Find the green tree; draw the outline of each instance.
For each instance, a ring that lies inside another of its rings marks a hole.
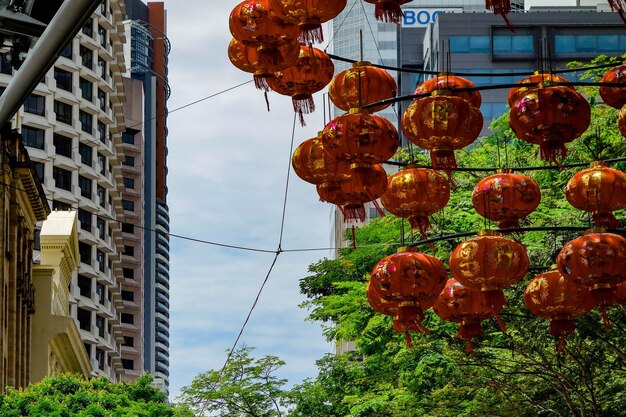
[[[69,374],[65,374],[47,378],[22,390],[8,389],[6,393],[0,395],[0,415],[4,417],[30,416],[37,417],[193,417],[192,413],[183,409],[167,404],[165,395],[157,389],[151,386],[152,377],[148,375],[141,376],[135,383],[112,383],[106,378],[95,378],[88,380]]]
[[[308,297],[303,306],[310,310],[309,319],[323,322],[326,337],[331,341],[353,340],[359,350],[343,356],[327,356],[318,362],[319,376],[296,387],[293,391],[295,406],[292,416],[382,417],[460,416],[626,416],[626,334],[624,309],[615,307],[609,313],[615,325],[610,329],[603,328],[599,313],[593,312],[577,320],[578,331],[567,341],[566,356],[556,356],[555,341],[549,334],[547,321],[531,316],[523,304],[522,295],[527,280],[506,291],[508,305],[503,312],[509,331],[503,334],[493,321],[483,324],[484,337],[476,341],[476,347],[469,357],[462,352],[462,342],[454,338],[457,326],[440,320],[428,310],[425,322],[432,334],[413,337],[414,349],[406,349],[402,335],[393,332],[390,318],[373,312],[366,301],[365,290],[370,271],[378,260],[391,253],[405,240],[412,241],[415,236],[401,236],[402,220],[384,217],[356,231],[357,248],[342,249],[338,260],[325,259],[309,267],[309,275],[301,280],[301,292]],[[481,139],[471,148],[457,153],[459,166],[480,168],[495,167],[517,168],[546,165],[538,157],[537,147],[516,139],[508,125],[508,118],[506,114],[491,124],[496,134]],[[569,155],[564,164],[586,162],[626,155],[626,143],[617,128],[617,111],[597,102],[597,88],[584,88],[592,106],[592,126],[582,137],[568,145]],[[527,171],[542,187],[542,204],[522,225],[543,226],[588,226],[588,214],[573,209],[564,198],[563,189],[575,169]],[[434,216],[432,236],[496,227],[474,213],[470,197],[473,186],[485,172],[455,172],[457,186],[445,211]],[[528,250],[533,266],[548,267],[564,243],[577,236],[580,232],[526,232],[519,238]],[[434,254],[446,263],[451,251],[461,240],[436,242]],[[593,70],[581,75],[584,79],[597,81],[603,70]],[[607,62],[607,58],[599,57],[592,64]],[[624,171],[626,165],[622,161],[614,166]],[[422,250],[433,252],[428,246],[422,245]]]
[[[275,371],[284,365],[283,361],[274,356],[266,356],[257,360],[249,355],[254,348],[248,347],[243,347],[234,351],[223,370],[211,370],[195,377],[190,386],[182,388],[181,395],[178,400],[199,416],[240,417],[280,417],[285,414],[280,408],[289,404],[289,393],[282,388],[287,380],[278,378],[274,375]]]

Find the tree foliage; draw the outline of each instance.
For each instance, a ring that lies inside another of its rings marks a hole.
[[[310,310],[309,319],[323,322],[326,337],[332,341],[353,340],[357,346],[357,352],[323,358],[318,362],[319,376],[296,387],[291,394],[296,406],[292,416],[322,417],[511,416],[626,416],[626,314],[623,308],[613,307],[609,313],[614,324],[611,329],[603,328],[599,313],[593,312],[577,320],[578,332],[567,340],[566,355],[556,356],[556,341],[548,334],[548,321],[531,316],[523,303],[522,294],[529,279],[506,291],[508,305],[502,313],[509,330],[503,334],[493,322],[483,324],[484,335],[470,356],[462,352],[462,343],[454,338],[457,326],[440,320],[429,310],[425,322],[432,334],[413,337],[414,349],[406,349],[402,335],[393,332],[390,318],[373,312],[367,303],[365,289],[370,271],[376,262],[393,251],[405,240],[412,241],[414,236],[402,236],[403,221],[386,216],[356,231],[357,248],[342,249],[337,260],[324,259],[309,267],[309,275],[301,280],[300,287],[307,300],[303,305]],[[496,134],[480,139],[474,147],[457,153],[460,166],[483,168],[518,168],[546,165],[538,157],[538,147],[517,140],[508,126],[508,115],[503,115],[491,125]],[[564,164],[594,161],[626,155],[626,142],[617,129],[617,111],[597,101],[597,87],[584,89],[592,105],[592,125],[584,135],[568,146],[569,154]],[[589,226],[589,215],[569,207],[562,190],[575,169],[524,171],[538,182],[542,190],[542,204],[524,221],[526,226]],[[496,227],[474,213],[470,197],[473,186],[485,172],[455,172],[457,186],[445,211],[434,216],[432,236]],[[518,238],[527,247],[533,267],[551,266],[562,245],[577,236],[579,232],[527,232]],[[446,263],[451,251],[461,240],[436,242],[434,254]],[[578,75],[583,79],[598,80],[604,70],[594,70]],[[406,151],[404,155],[422,161],[422,155]],[[592,64],[607,62],[607,57],[599,57]],[[626,165],[621,161],[614,167],[624,170]],[[433,252],[423,244],[421,250]],[[624,211],[616,215],[624,219]]]
[[[141,376],[135,383],[112,383],[105,377],[86,380],[71,373],[47,378],[22,390],[8,388],[6,394],[0,394],[0,415],[4,417],[28,416],[35,417],[193,417],[192,413],[167,404],[165,394],[150,385],[152,377],[148,375]]]

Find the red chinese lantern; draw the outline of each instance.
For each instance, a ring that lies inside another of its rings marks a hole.
[[[359,113],[359,109],[352,109],[349,113],[336,117],[327,124],[322,133],[322,141],[325,151],[334,158],[338,160],[345,160],[357,163],[381,163],[392,157],[399,147],[399,135],[393,124],[383,117],[366,113]]]
[[[590,106],[583,96],[571,88],[559,86],[539,88],[529,91],[515,102],[510,111],[510,125],[516,135],[520,139],[540,146],[540,157],[544,160],[552,162],[559,166],[559,160],[565,158],[567,151],[565,144],[580,136],[586,130],[590,123]]]
[[[565,194],[568,201],[572,206],[580,210],[591,212],[593,216],[594,222],[597,227],[618,228],[619,222],[612,212],[626,208],[626,173],[609,167],[605,162],[593,162],[590,167],[575,174],[569,181],[565,189]]]
[[[617,285],[626,281],[626,238],[616,234],[608,233],[602,228],[587,230],[584,235],[569,242],[564,246],[557,258],[558,269],[564,277],[589,288],[591,293],[600,309],[606,325],[611,325],[604,309],[615,301],[615,289]]]
[[[620,87],[610,87],[600,86],[599,91],[600,95],[605,103],[606,104],[617,109],[621,109],[626,103],[626,64],[624,64],[610,69],[602,76],[601,83],[619,83],[623,85]]]
[[[455,279],[449,279],[444,288],[439,295],[433,306],[433,310],[441,319],[456,323],[461,323],[455,338],[467,340],[466,353],[469,354],[472,348],[472,339],[478,337],[482,336],[481,321],[488,319],[492,313],[484,295],[481,291],[468,287],[463,285]]]
[[[232,36],[239,41],[248,46],[263,47],[273,50],[278,47],[297,39],[300,33],[298,26],[287,22],[274,12],[269,3],[269,0],[247,0],[238,4],[232,11],[229,18],[229,26]]]
[[[484,293],[493,316],[497,319],[502,330],[505,331],[505,327],[500,316],[500,311],[506,303],[502,289],[512,285],[522,280],[528,271],[529,261],[525,247],[516,241],[501,236],[497,231],[481,231],[477,236],[458,245],[450,256],[449,265],[452,276],[465,286],[477,289]]]
[[[411,103],[403,115],[401,124],[403,132],[408,139],[419,147],[430,150],[433,168],[442,169],[449,174],[457,166],[454,154],[454,149],[461,149],[475,141],[480,133],[483,123],[482,115],[479,109],[460,97],[443,95],[436,91],[433,96],[420,99]]]
[[[258,89],[269,91],[268,78],[273,78],[275,72],[285,69],[292,65],[298,59],[300,47],[299,43],[295,40],[278,47],[276,53],[271,55],[276,62],[265,62],[263,53],[264,47],[247,46],[233,38],[230,43],[228,49],[228,54],[232,64],[239,69],[245,72],[253,73],[255,85]]]
[[[502,170],[494,175],[488,176],[477,183],[472,194],[472,200],[474,208],[481,216],[498,223],[500,229],[519,228],[519,220],[527,216],[537,208],[541,199],[541,192],[537,183],[530,177],[507,170]]]
[[[385,170],[380,165],[360,164],[352,164],[350,168],[350,180],[341,182],[327,182],[317,185],[316,188],[321,200],[337,205],[341,210],[346,221],[355,220],[365,221],[365,213],[364,204],[377,199],[384,193],[387,187],[387,176]]]
[[[524,302],[533,315],[550,319],[550,335],[559,338],[557,352],[562,352],[565,345],[565,338],[574,332],[575,328],[574,318],[589,313],[594,307],[594,303],[589,294],[589,289],[563,277],[554,264],[550,271],[535,276],[526,287],[524,294]]]
[[[447,91],[449,95],[458,96],[470,102],[475,108],[480,108],[482,101],[481,93],[477,90],[467,91],[455,91],[458,90],[477,88],[473,82],[466,78],[455,75],[451,73],[441,73],[435,78],[428,79],[418,86],[414,91],[414,95],[431,93],[435,91]]]
[[[321,131],[316,138],[312,138],[305,141],[297,147],[292,156],[292,166],[297,175],[303,180],[312,184],[321,184],[327,182],[340,182],[350,179],[349,163],[337,161],[324,151],[322,143],[320,139]]]
[[[400,23],[403,16],[402,10],[400,6],[404,4],[408,3],[413,0],[365,0],[365,2],[370,3],[375,5],[375,18],[380,21],[391,23]]]
[[[345,111],[349,111],[354,108],[360,108],[364,105],[395,97],[397,93],[397,85],[395,80],[386,70],[372,66],[371,63],[364,61],[353,63],[353,67],[338,74],[334,77],[329,86],[329,96],[332,102],[339,108]],[[390,106],[390,103],[362,109],[363,112],[373,113],[384,109]]]
[[[424,317],[424,310],[431,307],[446,283],[447,277],[447,272],[442,262],[434,256],[418,252],[415,248],[400,248],[398,253],[385,257],[374,266],[368,287],[368,298],[376,298],[377,295],[388,303],[395,303],[397,307],[397,315],[394,320],[394,329],[405,333],[407,346],[411,346],[410,332],[428,332],[421,322]],[[375,310],[379,306],[375,303],[371,305]]]
[[[301,31],[300,37],[300,41],[307,44],[323,42],[323,34],[321,24],[334,18],[345,8],[348,0],[270,0],[270,4],[274,7],[277,12],[284,16],[285,20],[298,24]]]
[[[618,127],[622,135],[622,136],[626,137],[626,105],[624,105],[620,111],[619,113],[618,120]]]
[[[554,74],[537,71],[532,75],[524,78],[517,82],[521,87],[512,87],[509,91],[507,99],[509,107],[513,107],[515,102],[520,98],[538,88],[542,86],[547,87],[560,84],[558,83],[566,83],[571,82],[567,78]],[[535,84],[531,86],[526,86],[526,84]],[[573,88],[568,86],[567,86],[567,88]]]
[[[304,124],[303,114],[307,114],[313,112],[315,108],[312,94],[321,90],[332,81],[334,70],[334,64],[328,55],[321,50],[308,45],[301,45],[299,57],[295,64],[283,71],[276,72],[274,79],[268,79],[268,83],[271,89],[280,94],[292,97],[293,104],[295,112],[299,114],[301,123]]]
[[[408,219],[412,227],[419,229],[423,239],[427,238],[426,233],[431,227],[428,217],[444,208],[449,201],[450,193],[450,188],[446,179],[434,170],[409,166],[401,171],[389,177],[387,189],[381,198],[381,203],[386,210],[395,216]]]

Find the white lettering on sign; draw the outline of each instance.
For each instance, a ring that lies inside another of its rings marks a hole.
[[[460,8],[438,9],[403,9],[404,17],[402,23],[402,27],[426,27],[430,23],[434,23],[436,20],[438,15],[445,12],[460,12],[463,10]]]

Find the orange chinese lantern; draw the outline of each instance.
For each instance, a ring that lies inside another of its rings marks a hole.
[[[619,113],[618,120],[618,127],[622,135],[622,136],[626,137],[626,103],[622,108]]]
[[[506,302],[502,289],[512,285],[522,280],[528,271],[529,261],[525,247],[516,241],[501,236],[497,231],[481,231],[477,236],[458,245],[450,256],[449,265],[452,276],[465,286],[477,289],[484,293],[493,316],[497,319],[501,329],[505,332],[505,326],[500,316],[500,312]]]
[[[319,43],[323,42],[323,34],[321,24],[334,18],[345,8],[348,0],[270,0],[270,4],[275,7],[275,10],[283,16],[286,20],[297,24],[301,30],[300,39],[301,43]]]
[[[441,73],[436,77],[425,81],[414,90],[414,95],[431,93],[440,90],[447,91],[449,95],[458,96],[470,102],[475,108],[480,108],[482,101],[481,93],[477,90],[465,91],[457,91],[455,90],[472,89],[477,87],[473,82],[466,78],[455,75],[451,73]]]
[[[334,158],[338,160],[345,160],[357,163],[381,163],[392,157],[399,147],[399,135],[393,124],[383,117],[365,113],[359,113],[359,109],[352,109],[349,113],[336,117],[326,125],[322,133],[322,141],[325,151]]]
[[[397,84],[393,77],[385,70],[372,66],[371,63],[364,61],[353,63],[353,67],[338,74],[334,77],[329,86],[329,96],[332,102],[339,108],[345,111],[349,111],[353,108],[360,108],[365,105],[394,97],[397,95]],[[384,109],[390,106],[390,103],[362,109],[363,112],[373,113]]]
[[[482,336],[481,321],[488,319],[492,313],[484,294],[480,291],[463,285],[455,279],[449,279],[444,288],[439,295],[433,306],[433,310],[441,319],[460,324],[456,337],[458,339],[467,340],[466,353],[469,354],[472,348],[472,339],[478,337]]]
[[[609,167],[605,162],[593,162],[589,168],[577,173],[570,179],[565,188],[565,194],[568,201],[576,209],[592,212],[594,222],[597,227],[615,228],[619,226],[619,222],[612,212],[626,208],[626,173]]]
[[[611,325],[604,309],[615,301],[615,289],[617,285],[626,281],[626,238],[616,234],[608,233],[602,228],[587,230],[584,235],[569,242],[564,246],[557,258],[558,269],[564,277],[589,288],[591,293],[600,309],[606,325]]]
[[[434,256],[418,252],[415,248],[400,248],[397,253],[386,257],[379,261],[373,268],[368,288],[368,298],[379,298],[389,303],[395,303],[397,307],[397,315],[394,320],[394,330],[405,333],[407,346],[411,346],[410,332],[428,332],[421,322],[424,317],[424,310],[431,307],[446,283],[447,277],[447,272],[442,262]],[[379,305],[375,303],[371,305],[375,310]],[[380,312],[384,313],[382,307]]]
[[[375,18],[380,21],[391,23],[400,23],[403,16],[402,10],[400,6],[404,4],[408,3],[413,0],[365,0],[365,2],[370,3],[375,5]]]
[[[305,141],[297,147],[292,156],[292,166],[297,175],[303,180],[312,184],[321,184],[325,182],[341,182],[350,178],[349,163],[337,161],[330,157],[330,155],[324,151],[322,143],[320,139],[321,131],[316,138],[312,138]]]
[[[602,76],[601,83],[619,83],[623,85],[619,87],[612,87],[600,86],[599,91],[600,95],[605,103],[606,104],[617,109],[621,109],[626,103],[626,64],[624,64],[610,69]]]
[[[380,165],[360,164],[352,164],[350,167],[350,179],[346,181],[336,182],[327,182],[317,185],[316,188],[321,200],[337,205],[342,212],[346,221],[355,220],[365,221],[365,213],[364,204],[377,199],[384,193],[387,187],[387,176],[385,170]]]
[[[267,48],[268,51],[272,51],[276,48],[297,39],[300,32],[298,26],[287,22],[274,12],[269,3],[269,0],[247,0],[238,4],[232,11],[229,18],[229,26],[232,36],[239,41],[248,46],[261,47]]]
[[[233,38],[230,43],[228,49],[228,54],[232,64],[239,69],[245,72],[253,73],[254,82],[256,87],[269,92],[268,78],[273,78],[275,72],[285,69],[292,65],[298,59],[300,44],[295,40],[278,47],[276,53],[271,55],[276,62],[264,62],[262,51],[264,47],[247,46]]]
[[[413,102],[404,113],[401,123],[402,129],[406,137],[417,146],[431,151],[431,159],[434,169],[442,169],[450,175],[451,170],[457,167],[454,155],[454,149],[461,149],[475,141],[480,133],[483,123],[482,115],[479,109],[463,98],[442,94],[447,92],[434,91],[433,96],[420,99]]]
[[[519,220],[527,216],[537,208],[541,199],[541,192],[537,183],[530,177],[520,174],[514,173],[510,170],[502,170],[494,175],[488,176],[477,183],[472,193],[472,200],[474,208],[481,216],[498,223],[500,229],[519,228]]]
[[[334,70],[334,64],[328,55],[321,50],[308,45],[301,45],[299,58],[292,66],[283,71],[276,72],[274,79],[268,79],[268,83],[271,89],[280,94],[292,97],[293,105],[295,112],[299,114],[301,123],[304,125],[303,114],[307,114],[313,112],[315,108],[312,94],[321,90],[332,81]]]
[[[537,71],[532,75],[524,78],[517,82],[521,87],[512,87],[509,91],[507,99],[509,107],[513,107],[514,103],[520,98],[538,88],[542,86],[547,87],[560,84],[558,83],[566,83],[570,82],[567,78],[554,74]],[[536,84],[532,86],[526,86],[526,84]],[[573,88],[568,86],[567,88]]]
[[[550,271],[535,276],[526,287],[524,294],[524,302],[533,315],[550,319],[550,335],[559,338],[557,352],[562,352],[565,345],[565,338],[573,333],[575,329],[574,318],[589,313],[594,307],[594,303],[589,294],[589,288],[577,284],[567,279],[557,270],[557,266],[553,265]]]
[[[449,201],[450,193],[450,188],[446,179],[434,170],[409,166],[401,171],[389,177],[387,189],[381,198],[381,203],[386,210],[395,216],[408,219],[412,227],[419,229],[423,239],[427,238],[426,233],[431,227],[428,217],[444,208]]]
[[[572,141],[584,133],[590,123],[590,106],[584,97],[572,88],[559,86],[539,88],[529,91],[515,102],[510,111],[510,125],[517,137],[521,140],[540,145],[540,156],[543,160],[552,162],[559,166],[559,160],[565,158],[567,151],[565,144]]]

